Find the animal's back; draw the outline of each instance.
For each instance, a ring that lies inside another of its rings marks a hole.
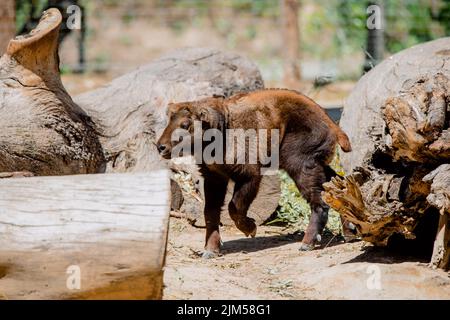
[[[264,90],[256,91],[246,94],[241,94],[230,98],[229,108],[234,115],[235,127],[240,125],[245,128],[279,128],[283,130],[289,130],[289,125],[298,127],[298,129],[313,130],[317,131],[323,129],[322,123],[335,135],[338,143],[345,152],[351,151],[351,144],[346,134],[342,130],[317,103],[304,95],[295,91],[286,89],[266,89]]]

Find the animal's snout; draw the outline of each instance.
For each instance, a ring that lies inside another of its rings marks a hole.
[[[157,143],[157,149],[160,154],[167,150],[167,146],[168,145],[164,144],[159,143],[158,145]]]

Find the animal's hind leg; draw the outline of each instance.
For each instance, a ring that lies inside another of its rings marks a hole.
[[[304,236],[300,250],[312,250],[316,242],[320,240],[320,236],[328,220],[328,216],[329,206],[322,200],[321,195],[323,188],[322,184],[327,181],[327,171],[324,165],[314,161],[309,161],[295,171],[288,172],[295,182],[299,190],[310,205],[311,209],[311,215],[309,223]]]
[[[252,202],[255,198],[257,194],[261,180],[261,176],[253,176],[253,177],[243,180],[235,182],[234,194],[228,206],[229,210],[230,216],[235,223],[236,227],[246,235],[254,237],[256,234],[257,227],[253,219],[247,217],[247,212]]]

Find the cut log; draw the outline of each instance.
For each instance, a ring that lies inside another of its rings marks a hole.
[[[450,269],[450,164],[446,164],[440,166],[424,178],[425,181],[431,182],[431,191],[427,198],[428,201],[434,206],[439,209],[441,214],[436,238],[433,249],[433,253],[431,261],[432,266],[446,269]]]
[[[34,177],[23,179],[4,179],[0,180],[0,280],[0,292],[8,299],[160,299],[162,295],[163,275],[168,227],[170,184],[168,171],[164,170],[140,174],[84,175],[53,177]]]
[[[381,245],[387,244],[389,237],[395,233],[403,235],[407,238],[414,238],[414,230],[427,212],[431,212],[430,203],[441,209],[448,204],[448,193],[438,192],[444,189],[427,174],[439,166],[450,162],[450,62],[450,38],[445,38],[416,46],[401,52],[387,59],[364,76],[358,83],[345,103],[340,125],[348,135],[354,148],[352,153],[342,154],[341,158],[344,169],[348,174],[345,178],[336,178],[325,185],[324,200],[344,217],[354,223],[363,239]],[[447,223],[441,221],[441,229]],[[448,242],[441,244],[448,248]]]

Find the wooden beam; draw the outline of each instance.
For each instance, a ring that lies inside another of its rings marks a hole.
[[[162,284],[168,226],[170,189],[168,171],[161,170],[140,174],[113,174],[48,177],[34,177],[22,179],[0,179],[0,278],[0,295],[8,299],[160,299],[162,295]]]

